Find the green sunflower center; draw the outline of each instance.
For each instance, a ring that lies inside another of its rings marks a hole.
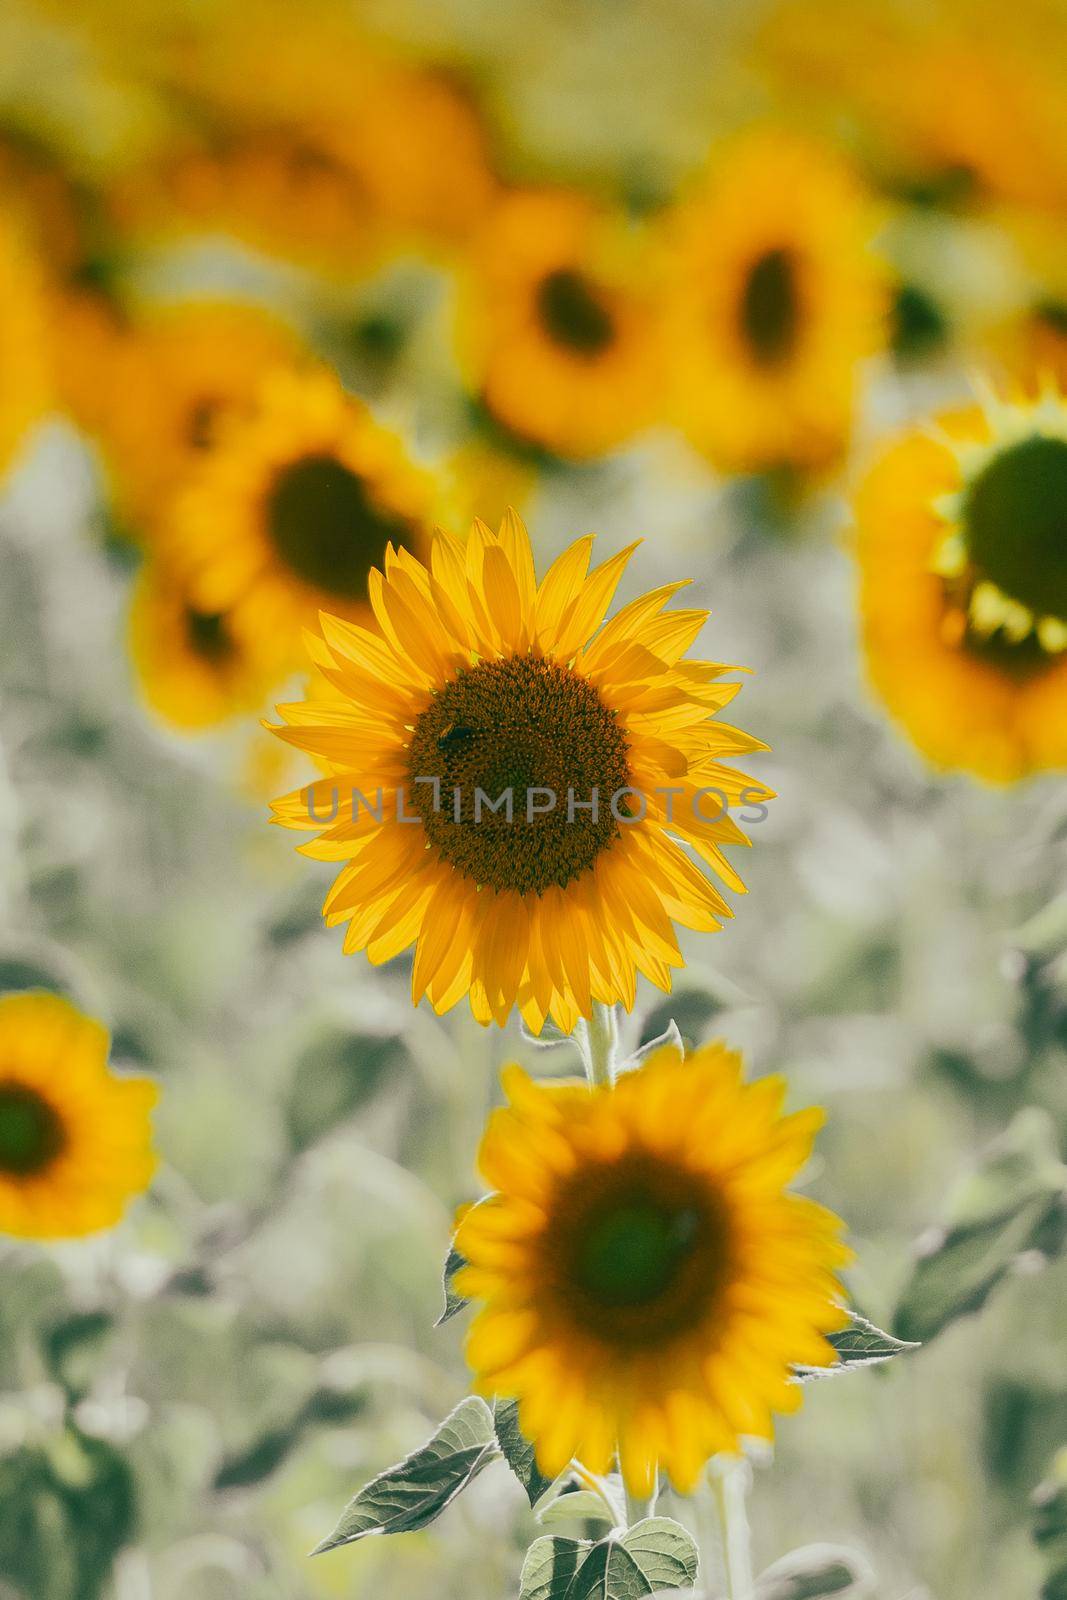
[[[596,289],[584,275],[574,269],[559,269],[546,276],[539,286],[537,301],[538,312],[543,328],[554,342],[584,356],[592,357],[601,353],[610,345],[614,336],[614,324],[610,313]]]
[[[790,249],[775,248],[761,255],[752,266],[745,281],[739,309],[740,328],[745,343],[757,365],[772,368],[786,361],[794,351],[800,329],[800,299],[796,256]]]
[[[564,888],[588,870],[619,833],[611,802],[629,783],[627,742],[615,717],[589,682],[566,667],[530,655],[481,663],[464,671],[437,693],[415,724],[408,757],[409,801],[443,859],[479,885],[537,895],[554,884]]]
[[[190,648],[195,655],[206,661],[217,664],[227,659],[233,652],[234,642],[230,634],[223,614],[202,612],[192,607],[186,607],[184,620],[187,640]]]
[[[18,1082],[0,1083],[0,1174],[28,1177],[43,1171],[63,1149],[65,1138],[62,1122],[54,1107],[34,1089]]]
[[[370,569],[379,563],[386,544],[407,545],[412,529],[407,521],[376,503],[366,484],[357,474],[328,453],[300,458],[279,471],[267,498],[266,519],[269,536],[282,562],[301,580],[329,594],[346,599],[365,599]]]
[[[726,1217],[721,1201],[697,1175],[639,1152],[603,1168],[586,1168],[559,1194],[546,1238],[551,1280],[573,1317],[610,1342],[632,1347],[649,1346],[699,1325],[720,1291],[728,1261]]]
[[[1050,616],[1067,621],[1067,440],[1034,435],[997,453],[966,491],[961,519],[969,556],[978,573],[1008,597],[1041,617]]]

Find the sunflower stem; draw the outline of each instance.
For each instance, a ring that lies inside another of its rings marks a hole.
[[[626,1506],[627,1526],[632,1527],[637,1523],[654,1515],[658,1496],[657,1490],[654,1489],[652,1494],[647,1498],[631,1495],[629,1491],[626,1492]]]
[[[591,1018],[579,1030],[576,1035],[590,1085],[612,1087],[615,1080],[615,1062],[618,1039],[618,1031],[615,1007],[594,1001]]]
[[[746,1498],[751,1475],[749,1465],[743,1458],[721,1457],[713,1460],[708,1469],[708,1479],[718,1527],[718,1550],[723,1579],[725,1600],[752,1600],[754,1589],[750,1535],[747,1513]],[[703,1581],[706,1589],[709,1574],[706,1570]]]

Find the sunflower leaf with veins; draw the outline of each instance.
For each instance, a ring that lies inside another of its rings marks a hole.
[[[521,1431],[518,1418],[518,1406],[515,1400],[497,1400],[494,1404],[494,1421],[497,1441],[508,1465],[526,1492],[532,1508],[551,1487],[554,1480],[541,1473],[537,1466],[534,1448]]]
[[[479,1397],[468,1397],[447,1417],[427,1444],[365,1485],[348,1505],[335,1531],[312,1552],[316,1556],[371,1535],[406,1532],[421,1528],[435,1520],[470,1482],[499,1454],[491,1410]]]
[[[856,1312],[850,1312],[850,1323],[845,1328],[827,1335],[827,1341],[837,1350],[838,1360],[833,1366],[797,1366],[795,1376],[802,1382],[834,1376],[854,1368],[881,1364],[899,1354],[919,1347],[918,1342],[899,1339],[885,1332]]]

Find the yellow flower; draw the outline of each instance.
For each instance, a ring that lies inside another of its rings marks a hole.
[[[198,147],[169,152],[129,174],[109,197],[114,220],[127,233],[152,240],[199,232],[230,236],[255,250],[317,270],[344,275],[366,271],[382,252],[382,236],[370,209],[370,200],[360,176],[299,132],[283,128],[256,128],[237,131]]]
[[[0,369],[5,374],[0,402],[0,471],[8,467],[32,426],[42,417],[48,401],[48,358],[45,331],[44,295],[38,267],[20,231],[9,218],[0,216]]]
[[[574,1457],[599,1475],[610,1471],[616,1452],[629,1491],[649,1495],[659,1467],[681,1492],[690,1492],[712,1454],[737,1451],[742,1437],[772,1438],[772,1413],[797,1411],[804,1391],[791,1377],[794,1365],[831,1365],[837,1356],[825,1336],[847,1322],[835,1271],[850,1259],[835,1215],[785,1188],[806,1161],[824,1114],[815,1109],[782,1116],[783,1077],[744,1084],[740,1056],[715,1043],[683,1061],[669,1046],[611,1088],[534,1083],[516,1066],[504,1072],[510,1106],[493,1112],[480,1151],[480,1170],[496,1192],[461,1215],[454,1245],[466,1264],[454,1278],[458,1293],[485,1303],[471,1326],[466,1353],[482,1393],[518,1399],[520,1425],[546,1475],[554,1478]]]
[[[257,637],[242,637],[226,613],[202,611],[193,604],[182,582],[154,557],[143,566],[134,587],[129,620],[129,650],[145,701],[164,721],[184,731],[200,730],[260,706],[272,685],[271,662]]]
[[[467,994],[478,1021],[504,1023],[514,1005],[536,1032],[550,1013],[567,1032],[596,1000],[633,1005],[638,970],[663,990],[683,961],[672,924],[711,932],[732,912],[682,847],[682,840],[734,890],[744,889],[721,846],[749,842],[730,812],[768,799],[771,792],[722,762],[722,757],[765,747],[739,730],[712,720],[740,686],[716,681],[729,668],[682,658],[706,621],[706,611],[663,611],[679,582],[637,599],[602,626],[632,546],[587,574],[592,536],[570,545],[538,586],[527,531],[512,512],[496,534],[477,521],[466,544],[438,531],[428,570],[407,550],[389,548],[369,584],[377,630],[347,625],[325,614],[314,661],[341,697],[282,708],[281,737],[316,757],[326,778],[275,803],[279,823],[310,831],[332,822],[304,854],[346,863],[324,905],[329,925],[349,922],[344,947],[380,963],[416,943],[412,993],[443,1012]]]
[[[504,198],[472,245],[462,295],[459,333],[462,357],[471,382],[496,418],[517,434],[564,456],[585,457],[620,445],[652,420],[661,389],[651,301],[647,287],[638,287],[639,262],[620,222],[575,193],[545,190],[516,192]]]
[[[861,189],[837,156],[813,144],[771,129],[746,135],[725,151],[705,188],[683,205],[675,222],[665,296],[667,347],[672,366],[675,413],[694,443],[719,467],[732,471],[825,466],[840,455],[849,437],[860,363],[884,339],[885,282],[869,250],[874,218]]]
[[[862,615],[867,659],[874,687],[921,751],[937,766],[965,770],[994,782],[1013,782],[1033,772],[1067,765],[1067,560],[1059,517],[1067,492],[1067,408],[1058,394],[1047,393],[1037,401],[1005,402],[990,396],[984,406],[940,418],[939,432],[919,431],[897,442],[873,468],[858,495],[857,513]]]
[[[151,1148],[150,1114],[158,1091],[147,1079],[118,1077],[107,1068],[108,1037],[104,1027],[58,996],[41,992],[0,997],[0,1233],[45,1239],[81,1236],[113,1226],[121,1217],[130,1198],[146,1190],[157,1164]]]
[[[224,418],[247,407],[263,375],[292,361],[297,349],[295,337],[275,317],[250,305],[196,302],[156,309],[128,331],[113,326],[110,338],[99,308],[93,315],[89,303],[72,301],[68,329],[86,340],[83,352],[76,348],[66,359],[77,365],[100,357],[107,365],[96,377],[105,398],[96,406],[80,404],[81,421],[97,434],[125,532],[154,537],[167,514],[175,492],[210,444]],[[68,379],[65,390],[85,396],[90,388],[85,375],[75,384]]]
[[[290,667],[298,659],[302,626],[314,626],[321,608],[351,618],[368,617],[367,579],[389,543],[421,551],[427,539],[436,490],[431,479],[412,465],[399,439],[376,424],[363,404],[345,393],[331,373],[317,369],[305,372],[278,371],[267,378],[248,414],[232,420],[203,458],[177,503],[163,542],[169,559],[182,575],[193,603],[205,613],[225,613],[241,639],[258,639],[263,653],[272,652],[278,666]]]

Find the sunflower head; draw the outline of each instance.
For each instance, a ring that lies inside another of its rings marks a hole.
[[[538,584],[526,529],[511,512],[496,533],[477,521],[466,544],[438,530],[425,568],[408,549],[391,547],[368,583],[376,630],[324,616],[312,657],[331,693],[285,708],[279,735],[314,757],[325,778],[275,803],[276,820],[293,828],[324,831],[305,853],[346,862],[324,906],[328,921],[349,923],[345,946],[381,961],[415,943],[413,991],[444,1011],[466,993],[479,1020],[504,1022],[514,1005],[537,1032],[550,1012],[566,1031],[599,1000],[632,1005],[638,971],[664,989],[682,958],[672,923],[710,932],[732,912],[687,853],[686,845],[733,888],[743,888],[721,846],[748,841],[730,811],[762,803],[771,793],[720,759],[761,745],[714,718],[738,687],[719,681],[726,667],[683,658],[707,613],[664,610],[678,583],[641,597],[604,622],[630,550],[588,572],[592,538],[573,543]]]
[[[868,656],[875,684],[925,752],[940,765],[968,770],[992,781],[1008,781],[1067,762],[1063,709],[1067,692],[1067,535],[1061,510],[1067,491],[1067,407],[1057,392],[1048,389],[1036,400],[1005,401],[988,392],[983,406],[942,418],[934,435],[915,435],[898,443],[872,471],[857,500],[863,612]]]
[[[471,381],[495,418],[512,432],[561,456],[584,457],[621,445],[652,419],[661,383],[647,264],[637,253],[633,238],[620,220],[580,196],[566,191],[528,190],[510,193],[498,203],[472,246],[463,285],[459,326],[461,353]]]
[[[132,1197],[147,1188],[156,1165],[151,1146],[150,1112],[156,1097],[155,1087],[148,1080],[116,1077],[107,1067],[108,1036],[102,1026],[56,995],[31,993],[0,998],[0,1232],[41,1239],[81,1236],[115,1225]]]
[[[457,1291],[483,1303],[470,1331],[467,1355],[483,1393],[518,1398],[521,1424],[546,1475],[555,1476],[575,1457],[597,1473],[608,1472],[617,1453],[630,1491],[647,1496],[659,1467],[686,1493],[713,1453],[735,1450],[742,1436],[772,1437],[772,1412],[797,1410],[803,1392],[791,1379],[794,1364],[829,1365],[836,1357],[825,1336],[846,1321],[835,1271],[849,1260],[835,1216],[785,1190],[808,1156],[821,1112],[781,1113],[785,1082],[776,1077],[745,1085],[739,1056],[716,1044],[683,1060],[668,1048],[609,1088],[534,1083],[516,1066],[504,1074],[510,1105],[494,1113],[482,1143],[479,1166],[495,1192],[460,1218],[454,1245],[466,1263],[455,1279]]]
[[[0,357],[6,377],[0,407],[0,471],[6,469],[33,425],[43,416],[49,397],[45,298],[40,269],[23,233],[9,215],[0,216]]]
[[[257,391],[247,413],[232,417],[202,456],[175,506],[163,542],[169,564],[183,575],[188,593],[200,612],[226,616],[241,639],[257,638],[262,651],[273,650],[278,668],[290,669],[298,655],[301,627],[313,625],[321,608],[347,617],[366,617],[370,575],[388,547],[420,549],[425,541],[435,492],[430,478],[410,464],[399,440],[379,427],[362,404],[346,394],[329,372],[286,369],[272,372]],[[226,542],[217,538],[220,525],[229,530]]]
[[[681,207],[668,234],[667,350],[674,379],[675,413],[696,445],[723,469],[747,471],[779,467],[820,467],[839,455],[849,431],[860,361],[877,348],[885,332],[886,284],[869,248],[876,218],[859,184],[834,152],[780,131],[759,129],[733,142],[722,154],[706,183]]]

